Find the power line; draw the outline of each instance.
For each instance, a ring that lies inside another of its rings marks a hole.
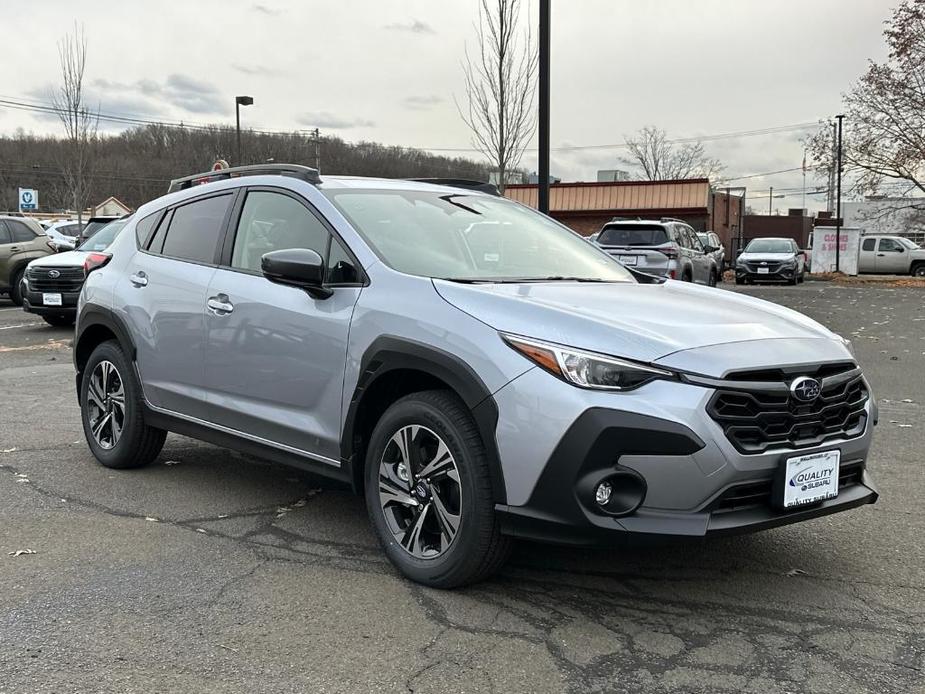
[[[665,140],[671,144],[684,144],[769,135],[815,128],[819,127],[818,121],[792,124],[755,129],[676,138]],[[104,121],[132,125],[162,125],[199,130],[213,130],[221,125],[143,117],[133,114],[116,114],[101,111],[92,115]],[[50,103],[4,96],[0,98],[0,107],[18,110],[54,114],[58,114],[60,110]],[[600,149],[626,149],[627,143],[618,143],[579,145],[566,145],[550,148],[554,151],[576,151]],[[475,153],[479,152],[478,148],[450,147],[433,147],[420,146],[408,148],[433,152],[452,152]],[[312,133],[309,129],[276,130],[268,129],[248,128],[253,132],[262,134],[283,135],[291,135],[295,133]],[[526,148],[534,152],[537,148]]]

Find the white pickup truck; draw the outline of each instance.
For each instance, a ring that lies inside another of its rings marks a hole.
[[[864,235],[861,240],[859,255],[858,272],[863,273],[892,274],[910,274],[917,277],[925,277],[925,250],[906,238],[898,236],[878,235]]]

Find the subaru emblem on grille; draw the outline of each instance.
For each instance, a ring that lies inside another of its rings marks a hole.
[[[48,273],[48,277],[54,279],[60,277],[60,272],[57,270],[50,270]]]
[[[791,383],[790,390],[795,399],[804,402],[810,402],[818,398],[821,392],[821,384],[817,380],[807,377],[801,377],[796,379]]]

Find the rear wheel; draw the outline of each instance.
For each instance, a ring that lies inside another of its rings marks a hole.
[[[121,469],[141,467],[153,461],[160,452],[166,437],[165,431],[148,426],[144,421],[141,390],[131,365],[116,341],[106,341],[97,346],[92,353],[82,375],[80,397],[84,433],[91,451],[100,463],[107,467]]]
[[[50,325],[56,327],[69,327],[73,325],[75,321],[74,316],[61,314],[48,314],[41,317]]]
[[[500,568],[509,553],[510,539],[500,534],[500,524],[494,513],[494,502],[487,458],[480,434],[468,410],[455,394],[445,391],[428,391],[409,395],[393,404],[378,422],[371,437],[366,460],[365,497],[371,522],[388,558],[407,578],[432,587],[453,588],[482,580]]]
[[[21,306],[23,302],[23,299],[21,289],[21,282],[23,275],[23,269],[15,271],[11,277],[9,296],[14,305]]]

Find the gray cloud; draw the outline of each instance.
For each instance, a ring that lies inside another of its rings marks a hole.
[[[157,113],[162,112],[162,108],[152,101],[138,101],[136,94],[159,102],[169,104],[190,113],[203,114],[227,114],[230,110],[230,98],[225,97],[214,85],[180,74],[175,73],[169,75],[163,83],[147,78],[128,84],[102,79],[96,79],[90,84],[100,92],[100,100],[107,111],[114,113],[115,109],[111,104],[120,100],[136,100],[144,114]]]
[[[415,19],[406,23],[394,23],[384,26],[388,30],[408,32],[421,35],[430,34],[435,34],[436,32],[430,25],[420,20]]]
[[[233,69],[244,74],[252,76],[262,76],[267,77],[278,76],[282,74],[282,71],[277,69],[261,65],[245,65],[236,63],[231,65]]]
[[[341,130],[362,127],[374,127],[375,123],[370,120],[359,118],[353,119],[341,117],[328,112],[323,111],[321,112],[310,112],[304,113],[297,117],[297,122],[302,125],[313,127],[333,129]]]
[[[407,97],[403,100],[403,103],[406,108],[414,110],[427,110],[443,102],[443,98],[439,96],[431,94],[432,95],[415,95]]]
[[[269,7],[266,5],[257,3],[251,6],[251,9],[254,11],[264,15],[273,16],[280,14],[280,10]]]

